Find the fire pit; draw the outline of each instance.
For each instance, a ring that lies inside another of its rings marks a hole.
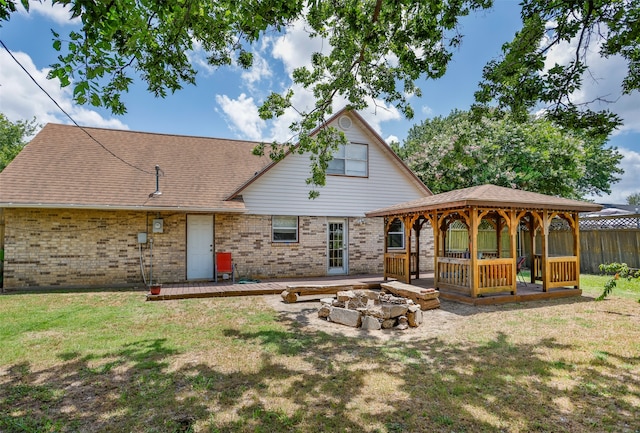
[[[329,321],[353,327],[369,330],[390,329],[404,330],[410,327],[418,327],[423,321],[423,312],[420,306],[410,299],[392,294],[370,290],[349,290],[337,292],[337,298],[325,298],[321,300],[321,306],[318,312],[318,316]]]

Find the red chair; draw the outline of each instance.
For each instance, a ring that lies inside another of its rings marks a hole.
[[[235,265],[233,264],[232,255],[230,252],[216,252],[215,269],[214,276],[216,284],[218,281],[218,274],[231,274],[232,284],[236,283],[235,282]]]

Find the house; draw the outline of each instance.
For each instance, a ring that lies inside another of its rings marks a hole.
[[[431,195],[429,190],[389,148],[357,112],[342,110],[327,122],[345,132],[350,144],[338,151],[330,167],[327,182],[316,199],[309,199],[309,156],[292,152],[278,162],[251,154],[257,143],[236,140],[183,136],[48,124],[0,175],[0,250],[4,249],[4,288],[120,286],[141,285],[152,272],[153,282],[168,283],[213,280],[215,252],[231,252],[239,277],[256,278],[296,277],[382,273],[384,244],[384,218],[365,218],[367,211]],[[430,238],[425,235],[423,251],[431,251]],[[402,250],[403,236],[390,244]],[[422,260],[427,271],[433,260]]]

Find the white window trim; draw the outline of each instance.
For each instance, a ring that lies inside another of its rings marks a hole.
[[[387,234],[387,249],[390,250],[405,250],[404,222],[402,220],[396,219],[392,224],[396,222],[397,220],[400,224],[401,231],[393,231],[395,232],[389,231]],[[401,241],[401,246],[396,246],[394,247],[390,246],[389,238],[391,234],[392,235],[396,236],[400,235]],[[391,226],[388,227],[391,228]]]
[[[272,224],[271,231],[272,239],[271,239],[273,243],[299,243],[299,216],[281,216],[273,215],[272,218]],[[295,229],[295,240],[287,239],[276,239],[276,229],[281,229],[290,230]],[[276,227],[274,223],[276,218],[295,218],[295,226],[282,226]]]
[[[344,160],[343,168],[342,172],[331,172],[330,166],[327,170],[327,175],[338,176],[342,176],[361,177],[365,178],[369,175],[368,171],[369,167],[369,145],[365,143],[357,143],[349,143],[345,145],[339,145],[343,150],[343,157],[338,157],[334,156],[333,160]],[[366,155],[365,159],[361,159],[351,158],[347,157],[347,151],[346,147],[351,145],[364,146],[366,150]],[[357,173],[351,173],[347,172],[348,161],[364,162],[365,166],[365,174]],[[331,165],[331,162],[328,163]]]

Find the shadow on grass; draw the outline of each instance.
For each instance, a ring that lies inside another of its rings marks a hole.
[[[605,352],[597,353],[589,363],[577,364],[568,358],[546,359],[542,352],[551,349],[556,353],[569,353],[575,348],[547,338],[537,338],[531,343],[513,344],[503,332],[487,342],[448,344],[437,338],[405,342],[382,342],[301,330],[294,321],[281,330],[262,330],[251,332],[225,328],[226,342],[259,349],[259,362],[252,362],[257,368],[227,370],[212,362],[174,363],[180,355],[162,339],[138,341],[102,355],[67,352],[59,354],[60,364],[35,372],[27,362],[9,366],[0,378],[0,431],[17,432],[134,431],[157,432],[207,431],[212,432],[326,432],[492,431],[638,431],[639,380],[637,370],[640,357],[621,358]],[[619,368],[620,361],[635,368]]]

